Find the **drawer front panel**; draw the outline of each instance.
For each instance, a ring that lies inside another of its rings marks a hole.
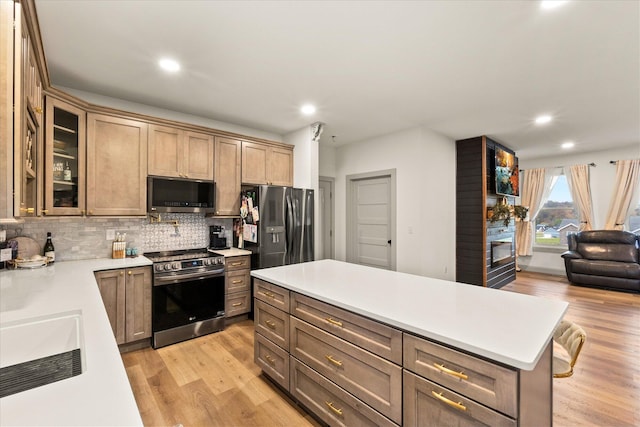
[[[397,364],[402,364],[402,332],[380,323],[305,296],[291,292],[291,314],[343,339],[366,349]]]
[[[290,373],[289,364],[290,362],[288,353],[258,333],[254,333],[254,361],[263,371],[266,374],[278,384],[289,391],[289,377]]]
[[[499,411],[514,418],[518,417],[517,404],[517,395],[513,390],[518,390],[517,381],[517,372],[489,362],[404,333],[404,367],[409,370],[432,381]]]
[[[251,289],[251,283],[250,270],[239,270],[235,271],[228,271],[226,274],[225,281],[226,293],[230,293],[250,291]]]
[[[471,400],[437,384],[417,376],[405,369],[404,374],[404,426],[449,426],[470,427],[480,426],[503,427],[517,427],[516,421]]]
[[[291,316],[291,335],[290,350],[291,354],[392,420],[397,423],[401,423],[402,409],[402,368],[363,349],[325,332],[318,328]]]
[[[241,292],[232,294],[226,296],[225,311],[225,316],[230,317],[241,314],[248,313],[251,309],[250,305],[251,299],[250,291]]]
[[[243,269],[250,269],[250,255],[244,255],[240,256],[237,256],[226,258],[225,263],[225,271],[231,271]]]
[[[397,425],[356,398],[293,357],[290,359],[290,393],[325,422],[332,426],[357,427],[393,427]]]
[[[254,326],[256,331],[284,349],[289,350],[289,328],[290,316],[282,311],[261,301],[256,299],[254,307]]]
[[[276,285],[254,278],[254,297],[259,299],[287,313],[289,312],[289,308],[290,300],[289,291]]]

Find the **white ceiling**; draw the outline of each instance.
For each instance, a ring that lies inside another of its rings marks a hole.
[[[321,142],[329,144],[350,143],[420,125],[455,139],[487,134],[517,151],[521,159],[558,154],[560,143],[571,139],[579,152],[640,144],[640,1],[571,1],[552,11],[542,10],[538,1],[180,1],[79,1],[35,0],[52,84],[87,91],[286,135],[318,120],[327,124]],[[176,75],[167,75],[155,65],[162,55],[180,60],[183,69]],[[303,117],[298,108],[307,101],[317,105],[318,111],[313,117]],[[553,114],[555,121],[543,127],[533,125],[534,117],[543,113]]]

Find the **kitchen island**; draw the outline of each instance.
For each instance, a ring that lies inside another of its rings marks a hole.
[[[550,425],[552,410],[552,334],[568,307],[568,303],[464,284],[378,269],[332,260],[312,262],[252,271],[254,282],[256,337],[255,360],[265,373],[324,421],[331,423],[342,423],[350,416],[359,417],[357,424],[415,425],[429,423],[458,422],[458,417],[494,425]],[[348,364],[371,357],[371,366],[349,369]],[[352,407],[357,414],[349,414]]]
[[[58,262],[50,266],[29,270],[0,270],[0,328],[14,327],[33,323],[34,319],[45,324],[48,319],[55,319],[69,315],[76,315],[81,320],[80,337],[83,366],[83,372],[76,376],[0,398],[0,425],[20,426],[24,425],[105,426],[141,426],[142,422],[94,275],[95,271],[149,266],[153,263],[146,258],[141,256],[133,259],[100,259]]]

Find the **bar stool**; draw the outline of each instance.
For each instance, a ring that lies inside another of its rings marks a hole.
[[[580,326],[573,322],[563,319],[554,332],[553,337],[554,342],[558,343],[566,352],[568,357],[563,357],[554,354],[553,361],[553,378],[563,378],[570,377],[573,373],[573,368],[580,352],[586,339],[586,333]]]

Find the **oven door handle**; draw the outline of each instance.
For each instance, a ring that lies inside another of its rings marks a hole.
[[[224,276],[224,269],[220,269],[222,270],[210,271],[204,273],[202,272],[189,274],[168,276],[155,277],[153,282],[170,282],[177,283],[175,282],[185,281],[182,279],[207,279],[205,278]],[[162,284],[160,283],[154,283],[154,287]]]

